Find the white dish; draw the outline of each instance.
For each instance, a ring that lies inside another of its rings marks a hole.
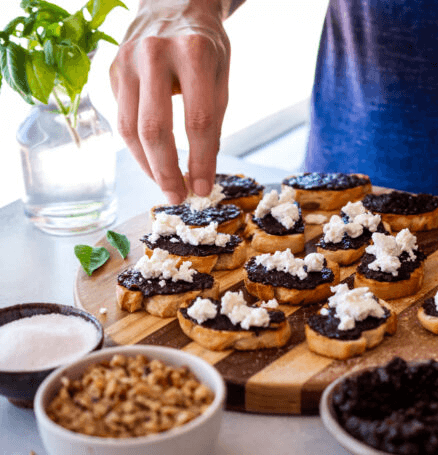
[[[226,393],[225,383],[216,369],[200,358],[176,349],[154,346],[122,346],[124,347],[107,348],[89,355],[70,365],[56,370],[46,378],[39,388],[35,397],[34,406],[39,432],[49,455],[75,455],[82,454],[105,455],[138,455],[144,453],[159,455],[177,454],[182,455],[205,455],[212,452],[218,437]],[[135,355],[141,354],[151,359],[159,359],[170,365],[179,366],[186,365],[197,377],[200,382],[208,386],[215,394],[214,401],[202,415],[181,426],[162,433],[142,437],[121,439],[94,437],[73,432],[62,427],[54,422],[47,416],[45,409],[60,387],[60,381],[63,376],[74,379],[79,377],[88,365],[110,359],[114,354]]]

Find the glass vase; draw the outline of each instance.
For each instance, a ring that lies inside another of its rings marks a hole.
[[[56,235],[70,235],[86,233],[100,229],[114,222],[116,217],[117,203],[115,191],[116,152],[112,139],[112,130],[108,121],[99,113],[90,100],[88,93],[84,89],[79,105],[76,129],[72,127],[60,113],[55,98],[50,98],[48,105],[38,104],[32,107],[28,116],[20,126],[16,136],[20,146],[25,192],[23,200],[25,214],[34,225],[45,232]]]

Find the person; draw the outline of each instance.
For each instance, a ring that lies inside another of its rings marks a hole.
[[[330,0],[321,37],[311,101],[310,130],[304,170],[311,172],[328,172],[363,173],[369,175],[374,185],[419,193],[438,194],[437,174],[438,170],[438,48],[434,34],[438,17],[438,12],[430,0]],[[222,123],[228,100],[230,45],[222,23],[245,0],[140,0],[137,16],[127,31],[110,71],[111,84],[119,106],[118,128],[127,145],[142,168],[161,187],[169,202],[175,204],[183,201],[189,189],[201,196],[209,194],[213,184]],[[187,179],[181,175],[172,128],[171,95],[182,92],[185,114],[185,125],[190,147]]]

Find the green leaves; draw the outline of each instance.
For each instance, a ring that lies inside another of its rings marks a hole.
[[[103,247],[96,248],[86,245],[76,245],[74,248],[75,255],[79,260],[86,273],[90,276],[96,269],[100,267],[109,259],[110,255],[107,249]]]
[[[75,255],[79,260],[83,268],[90,277],[94,271],[106,263],[110,256],[109,251],[104,247],[100,247],[94,248],[87,245],[76,245],[74,248]],[[130,242],[125,235],[109,230],[106,235],[108,241],[120,254],[123,259],[125,259],[129,253],[130,249]]]
[[[109,230],[106,236],[108,241],[112,246],[118,250],[123,259],[125,259],[128,254],[130,250],[130,243],[128,239],[125,235],[116,233],[116,232]]]
[[[118,45],[115,40],[98,29],[112,10],[118,6],[128,8],[121,0],[89,0],[83,7],[73,14],[51,2],[40,0],[22,0],[20,5],[27,15],[19,16],[11,20],[0,34],[0,86],[4,80],[29,103],[33,104],[35,99],[47,104],[51,93],[57,88],[70,96],[70,106],[59,106],[62,113],[76,118],[76,105],[83,88],[87,81],[90,68],[89,53],[96,48],[99,41],[103,40]],[[88,14],[92,19],[86,20],[83,13]]]

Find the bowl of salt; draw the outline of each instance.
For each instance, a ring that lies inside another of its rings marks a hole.
[[[13,404],[23,407],[32,407],[35,394],[41,382],[53,371],[57,368],[68,364],[79,359],[90,352],[100,349],[103,345],[104,337],[103,327],[96,317],[82,310],[69,306],[50,303],[30,303],[16,305],[0,309],[0,394],[6,397]]]

